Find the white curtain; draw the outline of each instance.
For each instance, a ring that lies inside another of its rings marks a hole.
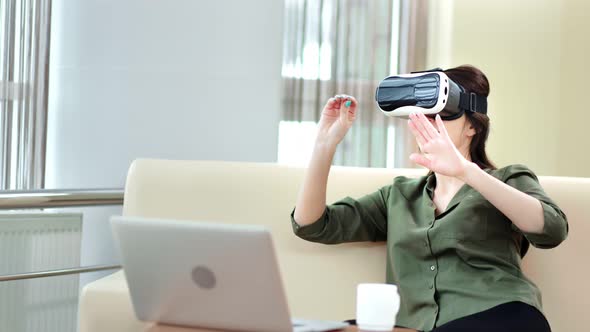
[[[43,189],[44,181],[46,128],[47,110],[47,94],[51,0],[0,0],[0,190],[19,189]]]
[[[406,167],[410,164],[407,155],[413,146],[406,129],[406,122],[387,118],[378,109],[374,100],[375,90],[380,80],[391,74],[421,69],[425,61],[427,0],[286,0],[285,11],[283,77],[284,81],[283,120],[296,122],[307,121],[318,122],[323,106],[329,97],[338,94],[347,94],[355,96],[359,102],[359,113],[355,124],[337,150],[334,164],[339,165],[374,167]],[[387,161],[393,158],[393,163]]]

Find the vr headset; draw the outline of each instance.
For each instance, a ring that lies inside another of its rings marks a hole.
[[[463,87],[453,81],[439,68],[435,69],[399,75],[390,76],[381,81],[376,91],[376,100],[379,107],[385,115],[395,117],[407,117],[412,112],[424,114],[433,118],[438,113],[444,121],[457,119],[467,112],[487,114],[487,97],[467,92]]]

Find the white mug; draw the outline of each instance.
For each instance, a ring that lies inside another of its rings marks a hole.
[[[357,285],[356,320],[359,330],[364,331],[392,331],[395,325],[396,317],[400,304],[400,299],[396,285],[389,284],[369,283],[365,283]]]

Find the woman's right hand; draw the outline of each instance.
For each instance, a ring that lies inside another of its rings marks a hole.
[[[356,118],[356,112],[358,103],[354,97],[346,95],[338,95],[329,99],[322,112],[318,127],[318,131],[317,142],[328,144],[331,146],[336,146],[341,142]]]
[[[313,152],[303,182],[297,201],[294,217],[296,223],[301,226],[308,225],[319,219],[322,215],[326,208],[326,195],[327,181],[331,165],[337,146],[342,140],[352,125],[356,117],[357,102],[353,97],[345,95],[338,95],[329,99],[324,108],[318,126],[318,132]]]

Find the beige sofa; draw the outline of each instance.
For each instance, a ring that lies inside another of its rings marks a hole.
[[[269,226],[273,234],[291,310],[294,316],[325,319],[353,319],[355,312],[355,285],[361,282],[383,282],[385,270],[385,246],[381,244],[357,243],[330,246],[306,242],[293,235],[289,215],[295,203],[305,169],[262,163],[191,161],[137,160],[130,167],[125,190],[124,215],[213,221],[227,223],[262,224]],[[545,311],[555,332],[590,331],[590,238],[590,178],[540,177],[541,182],[547,192],[560,206],[568,216],[570,227],[569,237],[563,244],[553,250],[538,250],[532,247],[523,263],[524,271],[542,288]],[[148,325],[138,322],[134,317],[123,272],[120,271],[89,284],[83,290],[80,301],[80,332],[117,331],[144,331],[149,329]],[[346,196],[359,197],[389,183],[397,175],[420,176],[426,173],[420,169],[388,169],[332,167],[328,187],[328,203]]]

